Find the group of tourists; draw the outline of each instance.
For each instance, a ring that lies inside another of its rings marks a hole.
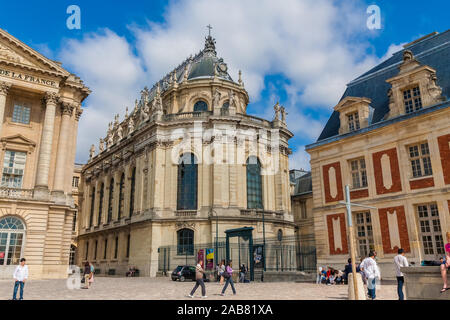
[[[232,276],[234,272],[232,268],[232,260],[228,261],[225,265],[224,259],[216,269],[218,278],[217,279],[220,284],[222,284],[225,282],[220,295],[224,296],[227,288],[230,284],[234,295],[236,295],[236,291],[233,280]],[[203,260],[199,260],[196,266],[196,283],[194,287],[188,296],[193,298],[195,292],[200,285],[202,292],[202,298],[207,298],[206,293],[206,288],[204,282],[204,275],[205,271],[203,268]],[[240,282],[243,282],[245,278],[246,269],[245,265],[241,265],[240,272]]]
[[[340,270],[335,269],[331,267],[319,267],[316,282],[318,284],[334,285],[335,284],[344,284],[344,273]]]

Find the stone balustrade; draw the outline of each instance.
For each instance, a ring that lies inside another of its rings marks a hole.
[[[33,189],[20,189],[16,188],[0,187],[0,198],[17,199],[33,199],[34,191]]]

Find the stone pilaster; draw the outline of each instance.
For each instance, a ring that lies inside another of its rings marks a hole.
[[[4,118],[4,114],[6,103],[6,98],[8,93],[11,86],[12,85],[6,82],[0,82],[0,134],[1,136],[1,132]]]
[[[57,202],[65,202],[64,195],[64,187],[65,175],[67,163],[67,158],[70,157],[71,153],[69,149],[69,142],[71,131],[72,131],[70,127],[71,117],[74,107],[73,105],[65,102],[61,104],[61,111],[62,117],[61,121],[59,138],[58,142],[57,151],[56,165],[54,178],[53,191],[57,197]]]
[[[53,137],[56,107],[60,96],[54,92],[47,92],[44,97],[45,105],[45,115],[42,133],[39,153],[35,187],[35,198],[41,199],[43,200],[48,199],[48,182],[52,148]]]

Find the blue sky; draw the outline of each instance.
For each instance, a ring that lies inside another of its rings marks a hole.
[[[450,2],[434,0],[423,1],[413,0],[379,1],[285,0],[238,0],[118,1],[55,1],[1,1],[0,6],[1,18],[0,27],[48,57],[63,62],[63,67],[81,77],[93,92],[83,105],[86,109],[80,121],[80,131],[78,139],[77,162],[87,161],[89,146],[105,135],[108,123],[117,112],[123,117],[125,106],[131,107],[140,90],[146,85],[150,86],[190,55],[202,49],[207,24],[213,24],[212,34],[217,40],[217,52],[229,65],[231,76],[236,79],[238,70],[242,69],[244,83],[250,95],[249,113],[271,119],[273,115],[272,107],[277,100],[288,109],[288,125],[295,136],[289,143],[294,152],[291,161],[291,168],[309,168],[308,158],[303,145],[314,142],[345,89],[345,84],[400,49],[401,45],[434,31],[442,32],[450,28]],[[67,7],[74,4],[81,8],[81,30],[70,30],[66,27]],[[366,25],[368,5],[378,5],[381,11],[381,30],[369,30]]]

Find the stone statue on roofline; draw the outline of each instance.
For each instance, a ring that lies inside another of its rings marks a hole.
[[[282,106],[280,107],[281,115],[281,120],[283,124],[286,124],[286,115],[288,114],[285,109],[284,106]]]
[[[99,147],[99,153],[103,152],[104,150],[104,142],[103,138],[100,138]]]
[[[116,133],[119,141],[122,140],[123,136],[123,129],[121,125],[119,125]]]
[[[278,121],[280,116],[280,111],[281,109],[278,101],[274,106],[275,115],[274,120],[277,121]]]
[[[128,135],[130,135],[134,130],[134,122],[133,117],[130,117],[128,124]]]
[[[90,149],[90,153],[89,160],[92,160],[95,155],[95,146],[96,145],[92,144]]]

